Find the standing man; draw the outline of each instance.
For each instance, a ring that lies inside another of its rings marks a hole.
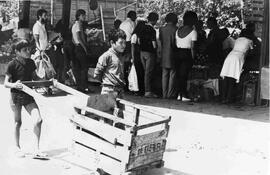
[[[121,23],[120,28],[120,29],[124,31],[126,35],[126,46],[125,50],[123,54],[124,70],[124,77],[126,82],[126,90],[128,90],[128,71],[130,66],[131,60],[131,37],[135,27],[135,21],[137,17],[137,15],[135,11],[129,11],[127,15],[127,19]]]
[[[43,54],[48,46],[48,39],[47,32],[45,26],[45,25],[47,22],[47,11],[44,9],[39,9],[37,12],[37,20],[33,27],[33,34],[36,46],[37,51],[35,55],[37,56]]]
[[[86,16],[86,12],[82,9],[77,10],[77,11],[75,16],[76,20],[72,27],[72,38],[74,45],[75,43],[74,55],[75,53],[75,58],[73,63],[74,69],[74,73],[77,83],[77,90],[81,91],[82,92],[89,92],[89,90],[87,86],[88,79],[87,77],[88,73],[88,69],[87,56],[88,53],[85,34],[83,30],[83,21],[84,23]]]
[[[145,73],[145,79],[144,77],[145,85],[145,94],[144,96],[148,98],[154,98],[158,97],[157,95],[153,93],[152,78],[153,80],[153,73],[155,66],[157,55],[157,47],[156,34],[156,30],[154,29],[154,25],[156,24],[159,17],[157,13],[153,12],[152,12],[148,15],[147,20],[148,18],[148,23],[144,26],[141,32],[142,34],[143,35],[139,36],[139,40],[141,52],[140,57],[141,55],[141,59]]]
[[[177,15],[173,13],[170,13],[166,15],[165,20],[167,24],[163,27],[161,28],[160,29],[159,37],[161,42],[162,56],[162,60],[161,64],[162,68],[162,86],[163,98],[177,98],[176,81],[176,74],[175,59],[174,50],[176,46],[175,45],[175,34],[177,29],[176,25],[178,20],[177,19]]]

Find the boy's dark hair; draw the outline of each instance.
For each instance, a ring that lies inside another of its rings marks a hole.
[[[82,9],[78,9],[76,12],[75,17],[77,21],[79,18],[79,16],[87,14],[86,13],[86,11]]]
[[[170,13],[166,15],[165,20],[167,23],[170,22],[173,24],[177,24],[178,20],[177,15],[174,13]]]
[[[0,32],[2,29],[2,25],[0,23]]]
[[[37,12],[37,18],[39,21],[39,17],[43,15],[45,12],[47,15],[47,11],[44,9],[39,9]]]
[[[148,18],[147,16],[148,21],[157,21],[159,17],[159,15],[155,12],[151,12],[150,14],[149,12]]]
[[[133,19],[135,18],[135,20],[137,15],[135,11],[132,10],[127,13],[127,17]]]
[[[185,25],[192,26],[196,24],[198,20],[197,14],[195,12],[191,11],[186,11],[183,17],[183,24]]]
[[[108,35],[109,42],[112,41],[113,41],[114,44],[119,38],[124,39],[126,39],[126,35],[124,31],[120,29],[113,29],[113,31],[112,29]]]
[[[121,25],[122,21],[118,19],[117,18],[114,22],[114,27],[115,29],[119,29],[120,25]]]
[[[13,46],[14,51],[21,51],[22,48],[29,47],[30,45],[30,44],[27,40],[23,39],[18,39],[20,40],[15,41],[15,44]]]

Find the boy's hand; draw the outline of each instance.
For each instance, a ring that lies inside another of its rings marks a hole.
[[[18,80],[14,83],[14,87],[12,88],[18,89],[22,89],[23,85],[22,87],[22,84],[20,80]]]

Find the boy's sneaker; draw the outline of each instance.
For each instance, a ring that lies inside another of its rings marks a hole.
[[[159,97],[155,94],[151,92],[145,92],[145,93],[144,97],[149,98],[157,98]]]

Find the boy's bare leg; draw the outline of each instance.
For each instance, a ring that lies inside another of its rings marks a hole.
[[[16,157],[23,157],[26,155],[21,151],[20,144],[20,131],[22,123],[21,118],[21,112],[22,106],[20,105],[12,104],[11,108],[12,108],[13,113],[14,117],[14,134],[15,144],[14,153]]]
[[[33,130],[35,137],[35,153],[39,153],[39,144],[40,140],[41,130],[42,121],[39,109],[36,103],[35,102],[30,104],[29,104],[25,106],[26,111],[30,114],[34,124],[34,128]]]
[[[20,150],[20,131],[22,122],[21,119],[21,112],[22,106],[18,105],[13,104],[15,105],[13,106],[12,107],[12,108],[14,116],[14,127],[15,131],[14,129],[15,146],[19,148]]]

